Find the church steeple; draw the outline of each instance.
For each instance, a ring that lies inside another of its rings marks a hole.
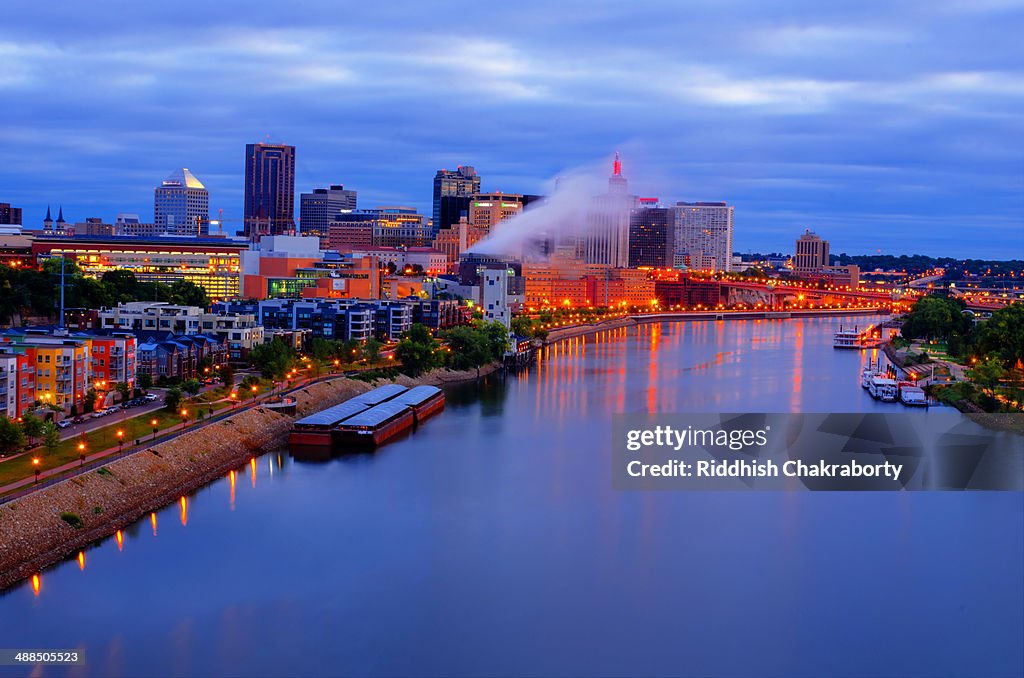
[[[50,207],[48,204],[46,216],[43,221],[44,230],[52,230],[53,222],[51,215]]]
[[[59,212],[58,217],[56,221],[57,224],[61,224],[66,223],[63,217],[62,206],[59,207]]]

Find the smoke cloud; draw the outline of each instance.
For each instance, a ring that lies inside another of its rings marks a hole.
[[[518,214],[497,224],[487,237],[470,247],[468,251],[481,254],[522,256],[525,260],[543,258],[545,244],[557,244],[571,238],[585,235],[589,225],[594,222],[592,215],[599,207],[593,200],[594,196],[608,192],[608,178],[612,164],[610,159],[598,166],[574,169],[546,182],[545,189],[547,197],[530,205]]]

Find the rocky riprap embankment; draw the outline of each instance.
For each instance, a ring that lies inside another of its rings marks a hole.
[[[258,407],[203,427],[78,476],[0,506],[0,591],[145,515],[214,480],[265,451],[283,447],[294,418]],[[341,402],[375,387],[368,383],[343,377],[314,384],[295,391],[297,417],[304,416]],[[477,370],[460,372],[439,369],[414,380],[401,375],[396,381],[404,385],[441,384],[477,379]],[[75,528],[60,515],[73,513],[82,524]],[[481,376],[497,369],[497,365],[481,369]]]

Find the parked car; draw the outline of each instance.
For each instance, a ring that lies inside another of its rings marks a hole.
[[[152,402],[156,400],[157,400],[158,396],[154,394],[150,393],[146,393],[143,397],[146,402]]]
[[[72,420],[64,419],[60,421],[55,425],[60,429],[64,429],[72,425]]]
[[[96,410],[89,416],[92,418],[100,418],[106,415],[107,414],[106,410]]]
[[[82,416],[80,415],[73,418],[72,421],[73,424],[79,424],[83,423],[86,419]]]

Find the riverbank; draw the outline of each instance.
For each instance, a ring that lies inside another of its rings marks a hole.
[[[0,506],[0,591],[51,565],[207,484],[265,452],[283,448],[294,418],[261,406],[244,411],[136,453]],[[304,416],[346,400],[375,387],[372,383],[340,377],[308,385],[289,394],[296,398],[296,417]],[[436,370],[415,379],[400,375],[394,382],[407,386],[423,384],[444,385],[477,380],[477,371]],[[481,367],[479,377],[500,369],[500,363]]]

